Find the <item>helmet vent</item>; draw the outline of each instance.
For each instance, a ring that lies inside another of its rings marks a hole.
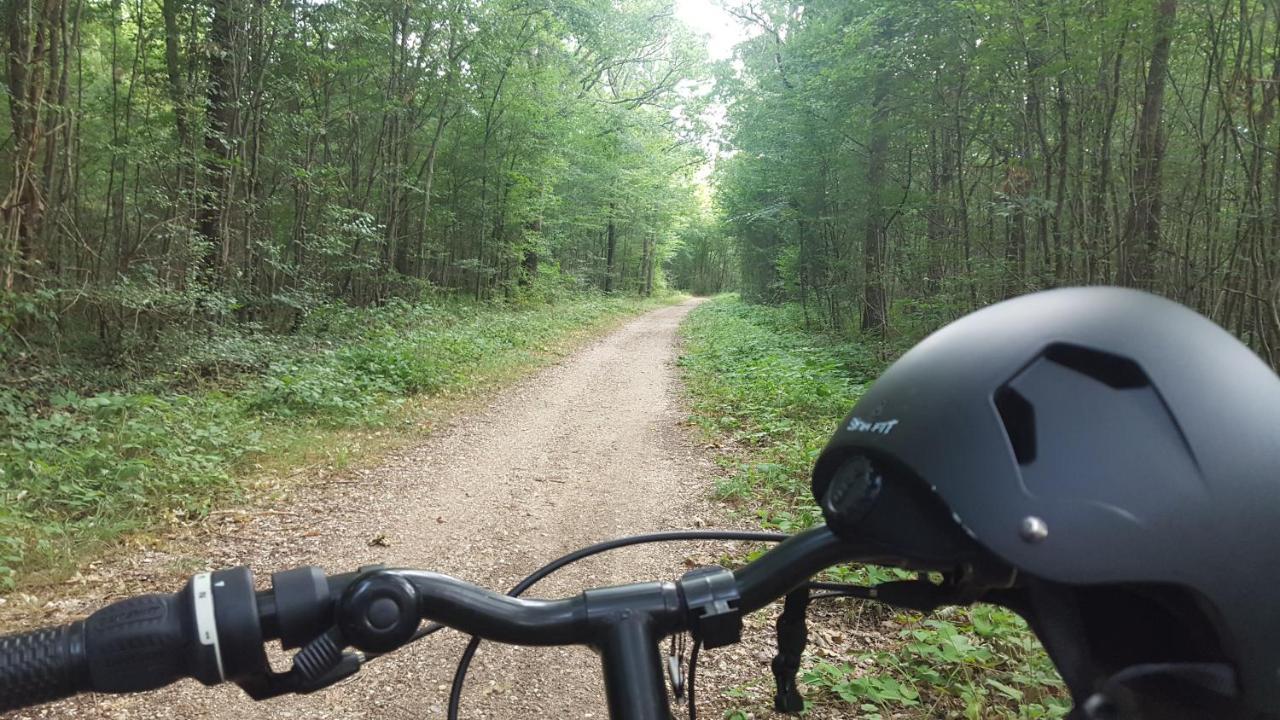
[[[1029,401],[1011,387],[1005,386],[998,390],[994,398],[996,408],[999,414],[1018,463],[1024,466],[1034,462],[1036,454],[1036,440],[1034,408]]]
[[[1124,357],[1069,344],[1053,344],[1046,350],[1045,355],[1049,360],[1117,389],[1134,389],[1150,386],[1150,380],[1138,364]]]

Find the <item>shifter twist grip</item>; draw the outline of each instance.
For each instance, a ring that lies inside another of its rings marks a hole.
[[[92,691],[115,693],[134,692],[159,688],[189,675],[196,639],[189,612],[183,612],[183,593],[171,595],[146,595],[119,601],[96,612],[85,621],[85,646]]]

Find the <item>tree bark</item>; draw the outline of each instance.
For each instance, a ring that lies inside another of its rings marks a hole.
[[[1152,51],[1146,81],[1144,99],[1137,132],[1137,154],[1132,203],[1126,230],[1119,281],[1123,284],[1150,290],[1155,284],[1155,259],[1160,241],[1161,203],[1161,168],[1164,151],[1161,125],[1164,94],[1176,11],[1176,0],[1154,0]]]
[[[1093,169],[1089,199],[1090,228],[1086,235],[1084,251],[1085,282],[1090,284],[1108,280],[1110,272],[1102,266],[1108,239],[1113,227],[1108,221],[1108,199],[1111,193],[1112,141],[1114,130],[1114,121],[1119,102],[1121,71],[1128,34],[1127,27],[1122,31],[1116,50],[1104,52],[1100,66],[1098,86],[1104,108],[1097,146],[1097,159]]]
[[[526,245],[523,250],[521,266],[522,271],[519,283],[520,287],[530,287],[537,277],[539,270],[539,254],[536,247],[529,245],[526,238]],[[540,237],[542,232],[543,218],[539,217],[528,223],[527,228],[528,232]]]
[[[654,244],[651,232],[646,232],[644,236],[642,258],[643,292],[644,296],[648,297],[652,295],[653,285],[654,255]]]
[[[606,273],[604,287],[606,293],[614,292],[615,260],[617,239],[616,224],[614,216],[615,204],[611,202],[609,206],[609,215],[606,228]]]
[[[212,16],[208,39],[207,125],[204,138],[206,187],[199,207],[198,232],[206,244],[203,265],[215,278],[220,275],[227,247],[224,235],[224,215],[226,211],[230,153],[235,112],[234,81],[232,0],[211,0]]]
[[[61,0],[7,0],[4,17],[7,28],[7,84],[13,140],[13,169],[8,190],[0,200],[0,214],[3,218],[3,236],[0,240],[0,287],[9,291],[27,286],[41,259],[40,239],[46,210],[45,185],[40,159],[49,149],[45,144],[55,142],[55,136],[46,136],[45,106],[59,95],[50,91],[46,57],[59,53],[57,31],[65,8]]]
[[[887,294],[885,282],[886,236],[884,209],[884,198],[889,138],[887,97],[888,93],[888,70],[881,68],[878,72],[875,84],[868,153],[867,179],[868,199],[864,228],[864,298],[861,328],[865,331],[874,331],[883,336],[887,334]]]
[[[190,132],[187,111],[188,96],[181,58],[180,37],[178,26],[179,0],[162,0],[162,11],[165,34],[165,64],[170,93],[174,108],[175,122],[178,139],[182,150],[188,149]]]

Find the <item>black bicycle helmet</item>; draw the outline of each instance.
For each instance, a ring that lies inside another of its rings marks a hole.
[[[935,333],[902,357],[868,390],[821,453],[814,470],[813,491],[837,534],[855,534],[859,513],[837,512],[827,490],[850,467],[865,475],[870,463],[888,486],[901,479],[940,499],[954,525],[1014,571],[1011,589],[990,594],[1025,614],[1068,683],[1080,717],[1194,718],[1280,718],[1280,379],[1247,347],[1207,319],[1169,300],[1133,290],[1094,287],[1053,290],[1010,300],[973,313]]]

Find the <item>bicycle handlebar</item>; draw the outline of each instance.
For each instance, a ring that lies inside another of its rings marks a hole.
[[[588,590],[571,599],[528,600],[509,597],[436,573],[375,567],[329,578],[310,566],[273,575],[272,590],[253,593],[253,577],[245,567],[197,575],[177,594],[142,596],[119,601],[69,625],[0,638],[0,711],[42,703],[89,691],[115,693],[152,690],[189,676],[209,685],[229,680],[241,685],[254,699],[318,690],[358,671],[361,658],[343,651],[348,646],[367,653],[386,653],[408,643],[422,620],[431,620],[487,640],[522,645],[591,645],[601,652],[610,707],[615,718],[644,719],[666,717],[666,703],[655,643],[664,636],[688,630],[711,648],[737,641],[743,615],[766,606],[830,565],[857,559],[857,550],[822,526],[794,536],[735,573],[719,568],[694,570],[676,583],[652,582]],[[288,673],[271,672],[262,645],[271,639],[301,649]]]

